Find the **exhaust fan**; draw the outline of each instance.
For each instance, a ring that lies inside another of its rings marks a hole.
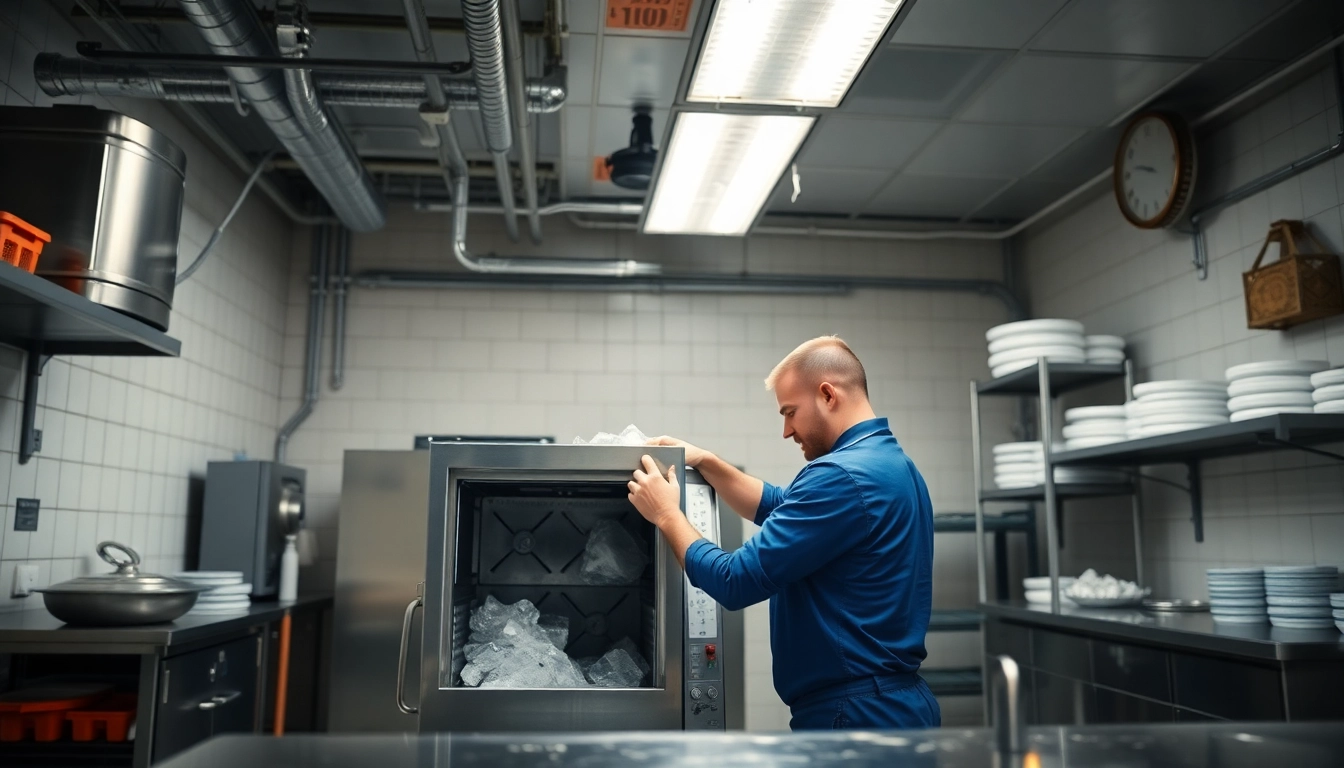
[[[629,189],[644,190],[648,189],[653,175],[658,153],[653,145],[651,108],[647,106],[636,106],[629,147],[615,152],[606,159],[611,181],[618,186]]]

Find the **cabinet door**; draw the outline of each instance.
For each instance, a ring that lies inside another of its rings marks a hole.
[[[1093,686],[1087,683],[1037,671],[1034,688],[1037,720],[1040,725],[1084,725],[1095,721],[1095,703]]]
[[[251,732],[254,726],[257,674],[257,638],[249,636],[237,640],[170,658],[162,662],[160,689],[154,736],[154,761],[160,761],[216,734],[230,732]]]
[[[1092,642],[1094,679],[1095,684],[1134,694],[1161,702],[1172,701],[1168,671],[1168,655],[1165,651],[1134,645],[1095,640]]]
[[[1276,669],[1241,662],[1176,653],[1171,654],[1172,665],[1172,679],[1175,704],[1209,714],[1234,720],[1255,721],[1283,721],[1285,716],[1280,675]]]
[[[1103,688],[1095,688],[1096,716],[1094,722],[1101,724],[1122,723],[1149,723],[1172,722],[1174,718],[1173,708],[1166,704],[1156,702]]]

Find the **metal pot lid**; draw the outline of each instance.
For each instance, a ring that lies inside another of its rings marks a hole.
[[[181,580],[153,574],[143,574],[138,571],[141,559],[138,553],[126,545],[109,541],[98,544],[97,551],[101,558],[117,567],[117,572],[76,578],[36,591],[47,593],[152,594],[169,594],[206,591],[207,587],[203,587]],[[130,558],[123,560],[114,556],[109,550],[117,550]]]

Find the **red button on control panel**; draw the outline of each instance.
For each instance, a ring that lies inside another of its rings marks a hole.
[[[716,646],[713,644],[708,644],[704,646],[705,652],[705,656],[707,660],[714,660],[716,657]]]

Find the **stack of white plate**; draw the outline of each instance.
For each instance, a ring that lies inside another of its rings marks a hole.
[[[1066,450],[1074,450],[1099,446],[1122,441],[1127,438],[1127,410],[1124,405],[1118,406],[1091,406],[1068,409],[1064,412],[1065,424],[1062,431]]]
[[[1084,337],[1086,362],[1108,364],[1123,363],[1125,359],[1125,341],[1123,337],[1111,335],[1089,335]]]
[[[1053,363],[1083,363],[1087,361],[1082,323],[1065,319],[1038,319],[1010,323],[993,327],[986,332],[989,355],[988,364],[995,378],[1032,366],[1042,357]]]
[[[1050,594],[1050,579],[1047,575],[1042,577],[1032,577],[1024,578],[1023,583],[1026,601],[1031,604],[1040,604],[1049,605],[1051,601]],[[1062,576],[1058,579],[1061,603],[1065,605],[1074,605],[1075,603],[1063,594],[1077,579],[1073,577]]]
[[[1045,483],[1043,450],[1040,442],[1019,442],[996,445],[993,449],[995,464],[995,486],[1001,490],[1037,487]],[[1128,482],[1130,476],[1123,470],[1101,469],[1071,467],[1055,467],[1054,478],[1057,484],[1103,484]],[[1057,444],[1051,450],[1060,451],[1065,447]]]
[[[1314,402],[1314,413],[1344,413],[1344,368],[1337,368],[1316,373],[1310,376],[1309,380],[1313,387],[1312,397]]]
[[[1329,364],[1323,361],[1278,360],[1250,363],[1234,366],[1226,370],[1231,421],[1236,422],[1279,413],[1312,413],[1314,404],[1311,376],[1328,368]]]
[[[188,613],[223,613],[244,612],[249,609],[251,603],[250,596],[253,585],[243,582],[244,573],[235,571],[189,571],[174,574],[174,577],[209,589],[199,594],[196,604]]]
[[[1329,595],[1329,600],[1332,611],[1332,618],[1334,619],[1336,627],[1344,634],[1344,593],[1333,593]]]
[[[1227,391],[1225,383],[1199,380],[1165,380],[1134,385],[1135,400],[1127,404],[1129,418],[1128,433],[1131,440],[1228,423]]]
[[[1211,614],[1214,620],[1222,623],[1263,624],[1267,619],[1264,571],[1260,568],[1209,568],[1207,572]]]
[[[1334,566],[1280,566],[1265,568],[1265,580],[1266,598],[1270,623],[1276,627],[1288,629],[1329,629],[1334,624],[1330,602],[1330,594],[1336,590],[1338,579],[1338,569]]]

